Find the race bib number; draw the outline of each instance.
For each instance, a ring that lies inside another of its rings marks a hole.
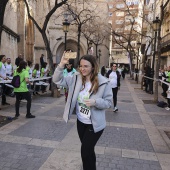
[[[90,109],[86,108],[88,107],[80,106],[79,104],[79,113],[84,117],[89,119],[91,115]]]

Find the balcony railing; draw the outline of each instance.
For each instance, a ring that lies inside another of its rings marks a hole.
[[[168,33],[168,34],[163,37],[162,36],[161,43],[161,47],[166,47],[164,46],[170,45],[170,33]]]

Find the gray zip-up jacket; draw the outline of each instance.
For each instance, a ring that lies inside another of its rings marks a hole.
[[[113,97],[112,90],[110,86],[110,84],[107,78],[104,77],[100,74],[98,74],[99,86],[99,88],[96,94],[93,94],[93,92],[90,96],[90,99],[95,99],[96,103],[95,106],[90,107],[91,113],[91,119],[94,130],[94,132],[96,132],[100,131],[106,127],[105,110],[111,107],[113,102]],[[63,71],[64,69],[58,66],[55,71],[53,77],[53,82],[58,85],[60,85],[64,87],[69,89],[68,96],[67,100],[63,117],[67,123],[70,118],[70,116],[73,112],[76,105],[77,99],[80,91],[82,87],[82,79],[80,73],[76,72],[71,78],[71,76],[65,77],[63,75]]]

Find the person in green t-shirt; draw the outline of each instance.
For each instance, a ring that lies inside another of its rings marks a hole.
[[[30,113],[31,105],[31,95],[27,87],[27,83],[30,84],[32,84],[29,81],[29,75],[27,69],[26,71],[26,67],[27,63],[25,61],[21,61],[18,68],[17,69],[14,73],[14,76],[19,75],[20,77],[20,87],[16,88],[14,88],[14,90],[16,97],[15,109],[16,111],[15,117],[19,117],[20,116],[19,111],[20,100],[22,99],[26,99],[27,101],[27,111],[26,118],[35,118],[35,116]]]

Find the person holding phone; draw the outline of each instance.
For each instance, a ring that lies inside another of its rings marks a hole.
[[[63,117],[67,123],[75,108],[77,116],[77,129],[78,133],[81,143],[81,156],[83,164],[83,170],[96,170],[96,158],[94,149],[96,144],[103,132],[105,127],[106,127],[105,110],[112,106],[112,102],[113,95],[109,92],[112,90],[108,79],[99,74],[99,68],[96,59],[90,55],[86,55],[82,56],[79,62],[79,72],[77,72],[71,77],[64,77],[63,74],[64,66],[68,63],[69,59],[65,57],[65,52],[61,59],[60,63],[56,69],[53,76],[53,82],[58,85],[64,86],[64,87],[69,89],[68,96]]]

